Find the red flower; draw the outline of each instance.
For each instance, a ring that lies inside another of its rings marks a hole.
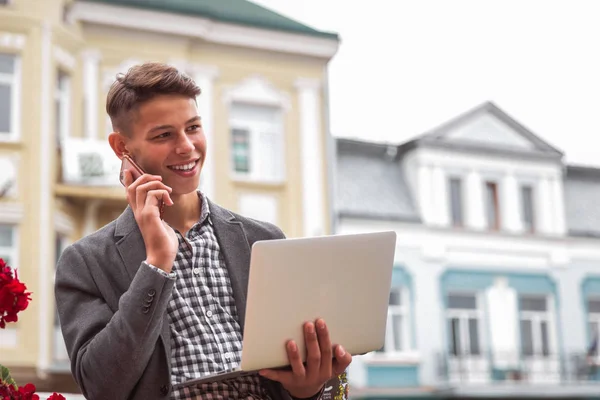
[[[32,384],[27,384],[22,387],[17,387],[12,385],[2,384],[0,387],[0,398],[10,400],[39,400],[39,395],[35,394],[36,387]]]
[[[60,394],[54,393],[46,400],[66,400],[66,398]]]
[[[18,321],[18,313],[26,309],[31,301],[30,292],[26,292],[26,286],[19,281],[16,269],[13,276],[13,270],[0,258],[0,329],[5,328],[6,323]]]

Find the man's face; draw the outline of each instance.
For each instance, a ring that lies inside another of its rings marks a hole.
[[[133,114],[133,119],[126,147],[136,162],[148,173],[162,176],[164,183],[173,189],[172,195],[186,194],[197,190],[199,185],[200,172],[204,162],[206,153],[206,140],[194,100],[185,96],[173,95],[160,95],[142,104]]]

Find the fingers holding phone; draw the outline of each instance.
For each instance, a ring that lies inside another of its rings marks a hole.
[[[178,240],[174,230],[162,220],[162,213],[161,209],[164,205],[171,206],[173,202],[170,196],[172,189],[163,183],[161,176],[145,174],[134,180],[131,171],[124,169],[122,173],[122,182],[126,189],[128,202],[134,213],[135,218],[144,239],[148,262],[165,271],[170,272],[178,247]]]
[[[133,196],[129,189],[132,184],[142,177],[146,175],[145,171],[127,154],[122,157],[121,162],[120,176],[119,178],[122,185],[126,187],[128,194],[128,200],[131,206],[135,208],[134,204],[132,204]],[[168,205],[172,205],[171,199],[167,200],[163,198],[165,193],[164,192],[158,204],[160,214],[159,215],[162,220],[165,202],[166,200]],[[155,180],[162,180],[161,176],[154,176]],[[145,192],[146,193],[150,190],[156,190],[156,188],[149,187]],[[168,186],[164,185],[163,189],[171,190]],[[139,197],[135,196],[135,200],[139,200]]]

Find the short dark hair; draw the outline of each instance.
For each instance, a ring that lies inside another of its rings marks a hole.
[[[118,74],[107,95],[106,110],[110,118],[114,130],[130,136],[131,111],[135,112],[140,105],[156,96],[170,94],[180,95],[195,99],[202,91],[191,78],[174,67],[164,63],[145,63],[130,68],[125,74],[121,73]]]

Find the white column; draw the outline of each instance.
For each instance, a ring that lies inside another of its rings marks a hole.
[[[40,216],[37,222],[39,235],[37,239],[39,250],[39,276],[38,301],[40,305],[39,309],[38,352],[38,371],[43,377],[50,364],[50,340],[52,335],[51,328],[51,310],[49,305],[54,303],[50,301],[52,281],[50,277],[50,271],[54,267],[51,256],[53,254],[50,236],[52,226],[51,199],[53,198],[52,185],[53,173],[50,167],[55,149],[51,126],[52,104],[52,78],[53,74],[52,63],[52,29],[50,23],[46,21],[42,26],[41,60],[40,64],[41,82],[38,99],[41,103],[40,124],[39,162],[40,168],[39,172],[40,182],[39,202]]]
[[[467,226],[472,229],[476,229],[480,230],[485,229],[486,225],[484,207],[484,201],[483,182],[480,174],[477,171],[473,170],[469,172],[467,179],[467,191],[466,214]]]
[[[541,234],[548,234],[552,233],[553,219],[553,207],[554,201],[550,185],[550,181],[548,177],[542,176],[538,184],[538,197],[539,201],[537,203],[538,206],[536,214],[537,228]]]
[[[325,173],[324,164],[324,154],[323,147],[324,139],[322,128],[320,93],[321,83],[315,79],[301,78],[296,81],[295,85],[298,91],[298,97],[300,125],[301,153],[301,160],[303,191],[302,195],[303,203],[304,236],[315,236],[324,234],[326,209],[324,202],[325,189],[324,180]]]
[[[450,221],[449,214],[449,200],[446,176],[442,168],[437,164],[433,169],[433,178],[432,185],[433,201],[435,205],[434,213],[435,217],[433,222],[435,225],[448,226]]]
[[[215,165],[214,160],[216,156],[214,138],[214,111],[213,107],[214,103],[214,81],[218,75],[218,69],[213,66],[199,66],[197,65],[193,67],[195,82],[203,92],[196,99],[198,106],[199,114],[202,120],[202,124],[207,143],[207,154],[201,174],[200,190],[209,198],[215,197]]]
[[[420,164],[418,167],[417,177],[418,199],[418,205],[420,208],[420,214],[424,224],[428,225],[433,223],[435,217],[433,212],[435,205],[433,197],[432,184],[433,170],[431,166],[426,164]]]
[[[99,124],[98,120],[99,98],[99,64],[101,57],[101,53],[97,50],[89,49],[82,52],[83,64],[83,77],[85,106],[84,111],[84,121],[85,137],[89,139],[98,139],[98,128]]]
[[[566,232],[565,210],[564,191],[563,178],[562,173],[552,179],[552,185],[554,204],[554,233],[560,235],[564,235]]]
[[[502,197],[500,207],[502,226],[503,229],[510,232],[518,232],[522,230],[520,200],[520,195],[517,180],[513,173],[509,173],[504,176],[501,188],[502,190]]]
[[[488,310],[488,315],[492,316],[489,320],[490,344],[492,355],[499,368],[506,368],[515,367],[518,360],[518,353],[516,350],[518,342],[517,311],[517,295],[515,290],[509,287],[505,278],[497,278],[493,286],[486,290],[486,294]]]

